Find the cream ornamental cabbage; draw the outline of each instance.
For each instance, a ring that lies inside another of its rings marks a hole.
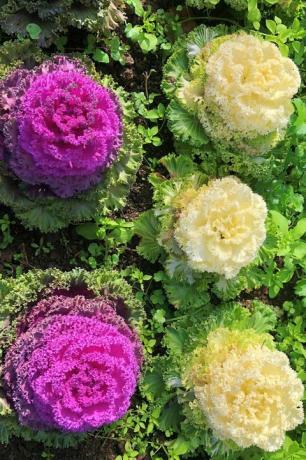
[[[266,205],[262,197],[256,194],[246,185],[242,183],[235,177],[230,176],[222,179],[213,180],[206,186],[201,187],[193,198],[183,210],[178,220],[174,234],[175,238],[187,257],[187,261],[191,268],[201,272],[212,272],[224,275],[227,280],[237,275],[241,268],[249,264],[256,256],[258,250],[266,238],[265,222],[267,211]]]
[[[298,68],[291,59],[283,56],[275,44],[245,33],[241,32],[229,35],[220,35],[206,42],[204,46],[200,47],[194,38],[187,45],[189,60],[189,77],[182,77],[176,92],[176,97],[180,104],[197,119],[213,142],[228,149],[253,155],[259,155],[264,154],[273,148],[283,139],[287,125],[294,110],[291,100],[298,90],[301,83],[301,79]],[[196,37],[201,38],[201,29]]]
[[[234,331],[224,328],[219,328],[209,334],[206,347],[195,350],[195,354],[190,375],[191,383],[193,378],[195,395],[200,408],[205,414],[208,424],[213,430],[216,436],[222,440],[232,440],[241,448],[256,446],[266,451],[273,452],[281,447],[285,438],[285,432],[293,429],[303,422],[303,410],[302,406],[303,386],[301,381],[291,367],[288,358],[284,353],[267,347],[262,339],[262,344],[258,343],[266,334],[258,334],[259,340],[255,338],[254,330],[250,335],[251,330],[240,330]]]
[[[286,128],[293,109],[291,99],[298,90],[301,80],[298,69],[292,60],[282,56],[277,46],[270,42],[259,39],[251,35],[243,34],[238,34],[223,43],[219,47],[209,58],[205,69],[207,78],[205,86],[205,100],[208,106],[216,106],[219,114],[229,130],[251,137],[268,134],[274,131]]]

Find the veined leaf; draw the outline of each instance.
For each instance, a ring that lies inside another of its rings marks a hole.
[[[200,122],[196,116],[190,113],[180,105],[177,101],[173,100],[170,104],[168,110],[169,128],[177,138],[185,142],[188,141],[192,145],[197,147],[202,146],[208,143],[208,139],[205,132],[203,127]]]
[[[137,248],[138,253],[145,258],[151,262],[154,263],[162,253],[162,250],[157,241],[159,233],[159,222],[153,211],[150,210],[145,212],[136,220],[135,225],[134,231],[141,239],[140,243]]]

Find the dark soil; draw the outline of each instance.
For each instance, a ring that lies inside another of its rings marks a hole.
[[[115,460],[116,456],[121,454],[120,449],[114,449],[114,445],[97,436],[98,437],[91,437],[84,443],[75,448],[63,449],[57,449],[50,451],[42,446],[41,444],[23,441],[18,438],[14,438],[7,447],[0,446],[0,460],[40,460],[45,457],[49,460]],[[41,457],[43,453],[50,453],[50,456]]]

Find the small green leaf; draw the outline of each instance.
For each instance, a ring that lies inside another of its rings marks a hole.
[[[281,287],[279,285],[275,284],[269,288],[269,297],[273,299],[274,298],[277,296],[279,292]]]
[[[275,34],[276,30],[276,23],[272,20],[268,20],[270,19],[266,20],[266,26],[269,31],[273,34]]]
[[[26,27],[26,31],[27,31],[31,39],[36,40],[38,39],[42,30],[40,26],[34,23],[29,23]]]
[[[281,214],[278,212],[273,210],[269,212],[272,218],[273,223],[279,228],[280,232],[284,234],[288,232],[288,228],[289,224],[288,220]]]
[[[141,0],[126,0],[126,3],[134,8],[135,14],[140,17],[143,16],[144,10],[142,5]]]
[[[92,223],[87,223],[81,224],[76,227],[76,233],[84,238],[88,240],[95,240],[99,239],[97,237],[98,226],[96,223],[90,222]]]
[[[306,242],[300,241],[294,246],[293,251],[293,256],[297,258],[299,260],[303,260],[306,256]]]
[[[154,34],[148,33],[143,33],[142,37],[139,44],[140,44],[141,49],[145,52],[155,51],[158,43],[157,37]]]
[[[187,453],[190,447],[190,442],[182,436],[180,436],[175,440],[170,442],[169,445],[171,452],[172,455],[174,456],[178,456],[183,455]]]
[[[165,311],[161,309],[158,309],[155,313],[153,317],[153,318],[157,323],[162,324],[165,322]]]
[[[93,56],[93,60],[97,61],[95,62],[105,63],[109,63],[110,61],[108,54],[103,51],[102,50],[97,48],[94,53]]]
[[[298,221],[297,225],[290,231],[290,235],[292,236],[294,240],[297,240],[301,238],[306,232],[306,218],[302,218],[302,219]]]
[[[298,281],[295,287],[295,293],[300,296],[302,297],[306,297],[306,280],[303,279],[303,280]]]
[[[153,396],[157,397],[163,394],[165,387],[164,381],[163,380],[162,373],[158,371],[151,371],[153,372],[148,372],[145,376],[143,382],[143,384],[147,391],[153,395]]]

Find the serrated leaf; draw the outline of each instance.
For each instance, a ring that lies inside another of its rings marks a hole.
[[[258,333],[262,333],[271,332],[275,328],[277,320],[277,316],[274,310],[270,307],[260,302],[254,301],[255,308],[253,313],[247,318],[242,321],[244,328],[250,328],[255,329]]]
[[[215,27],[208,27],[203,24],[194,29],[188,36],[187,47],[188,50],[188,46],[194,44],[201,50],[208,42],[212,41],[215,37],[226,35],[228,32],[228,27],[222,24]],[[216,5],[219,2],[214,0]]]
[[[161,413],[159,420],[159,428],[164,431],[168,430],[172,432],[174,431],[178,431],[179,429],[180,424],[183,419],[181,407],[178,403],[177,401],[172,401],[167,404],[167,405],[163,410]]]
[[[204,145],[208,143],[208,138],[203,127],[200,122],[196,116],[190,113],[185,109],[176,101],[172,100],[168,108],[168,118],[169,128],[177,138],[185,142],[189,141],[193,146],[199,147]]]
[[[30,223],[35,222],[36,226],[39,227],[40,231],[44,233],[47,233],[56,229],[61,228],[64,224],[64,219],[61,217],[51,212],[46,208],[42,206],[37,206],[37,207],[26,212],[18,214],[21,218],[25,220],[26,224],[28,222]]]
[[[143,384],[147,391],[153,395],[155,397],[162,395],[165,389],[165,382],[164,384],[162,373],[154,370],[155,371],[148,372],[145,376],[143,380]]]
[[[178,156],[176,155],[169,155],[163,158],[162,158],[161,162],[168,171],[172,178],[178,178],[190,175],[195,171],[195,165],[190,157],[183,155]]]
[[[176,329],[169,327],[166,332],[165,340],[169,349],[176,353],[181,353],[183,350],[185,341],[188,337],[186,331],[182,329]]]
[[[164,78],[162,83],[162,87],[165,94],[169,97],[173,95],[176,89],[177,84],[181,76],[188,73],[188,63],[189,63],[187,55],[185,51],[180,49],[172,54],[172,55],[168,60],[164,68]]]
[[[159,233],[159,222],[153,211],[151,210],[145,212],[136,220],[134,230],[135,234],[139,236],[141,239],[140,243],[137,248],[138,253],[142,256],[148,260],[153,263],[158,259],[162,252],[161,248],[158,243],[157,240]]]

